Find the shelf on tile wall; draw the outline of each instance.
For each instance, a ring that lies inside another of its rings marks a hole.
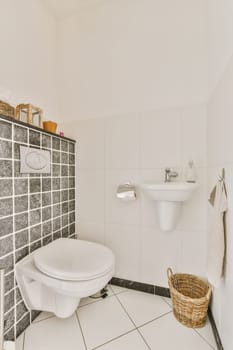
[[[62,136],[59,135],[45,130],[39,127],[23,122],[10,117],[5,116],[0,114],[0,119],[2,119],[10,122],[13,123],[17,124],[30,128],[44,133],[47,134],[58,137],[61,139],[64,139],[69,141],[76,142],[76,140]]]

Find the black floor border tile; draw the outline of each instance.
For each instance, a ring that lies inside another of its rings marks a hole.
[[[214,319],[211,309],[208,310],[208,315],[209,319],[212,329],[217,346],[217,349],[220,350],[224,350],[220,336]]]
[[[161,296],[166,297],[170,297],[170,293],[168,288],[163,287],[134,281],[113,277],[110,282],[111,284],[122,287],[130,289],[147,293]]]

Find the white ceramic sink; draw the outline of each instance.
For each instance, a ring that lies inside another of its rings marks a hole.
[[[181,204],[190,198],[193,192],[198,188],[198,184],[194,183],[180,182],[166,182],[162,183],[146,184],[140,185],[149,198],[153,200],[155,204],[157,218],[159,226],[161,230],[167,232],[171,231],[175,229],[180,215],[181,208]]]
[[[194,191],[198,186],[196,183],[178,182],[164,182],[162,183],[148,184],[144,184],[143,183],[142,188],[152,200],[161,201],[170,201],[181,202],[185,201],[190,198],[190,197]]]

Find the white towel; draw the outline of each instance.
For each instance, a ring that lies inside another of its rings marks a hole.
[[[227,199],[224,181],[219,181],[211,193],[210,198],[210,203],[212,204],[214,212],[212,214],[209,236],[208,256],[207,265],[207,274],[209,282],[216,287],[219,286],[223,272],[224,265],[225,247],[225,234],[224,215],[227,210]]]

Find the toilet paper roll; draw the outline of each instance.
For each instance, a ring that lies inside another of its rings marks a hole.
[[[122,200],[125,201],[129,201],[136,200],[136,187],[133,185],[127,184],[122,185],[118,186],[116,194],[117,198]]]

